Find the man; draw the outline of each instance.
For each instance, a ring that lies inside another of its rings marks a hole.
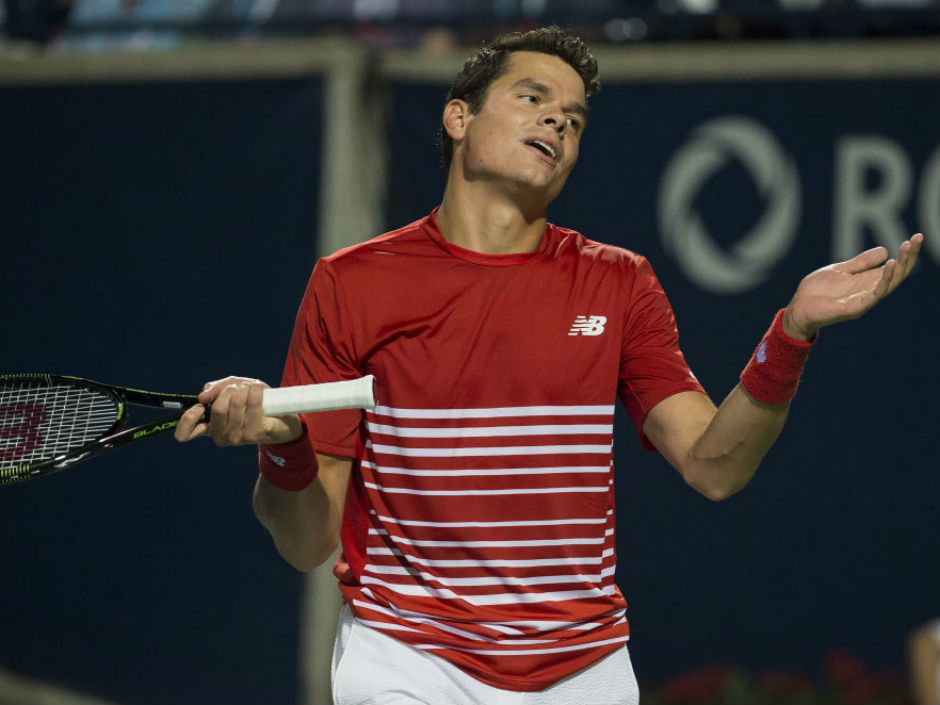
[[[710,499],[720,500],[744,487],[782,428],[806,356],[819,328],[863,314],[907,278],[923,240],[919,235],[902,245],[896,262],[880,247],[808,275],[776,319],[734,388],[717,410],[685,364],[669,303],[645,258],[546,223],[547,207],[561,190],[575,162],[587,122],[587,99],[598,90],[596,61],[578,39],[554,28],[499,38],[466,63],[456,78],[443,112],[443,144],[450,173],[441,206],[424,219],[319,261],[298,314],[283,381],[287,385],[376,375],[379,406],[374,412],[331,412],[305,417],[265,417],[260,406],[263,382],[234,377],[208,384],[199,401],[214,405],[210,424],[200,422],[201,404],[186,413],[176,432],[181,441],[209,434],[218,445],[258,443],[260,473],[253,506],[284,559],[304,571],[328,559],[342,536],[343,556],[335,569],[346,604],[334,656],[334,696],[338,702],[517,703],[633,703],[639,698],[627,650],[626,602],[613,581],[615,557],[612,449],[613,408],[619,397],[638,428],[643,445],[659,451],[692,487]]]

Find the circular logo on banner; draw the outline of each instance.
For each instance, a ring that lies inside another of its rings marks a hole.
[[[756,120],[740,116],[727,116],[710,121],[694,130],[689,140],[673,154],[664,172],[660,185],[658,203],[658,221],[664,247],[690,279],[701,288],[717,294],[735,294],[751,289],[766,280],[772,269],[788,252],[796,237],[801,201],[799,176],[795,165],[772,133]],[[737,160],[748,172],[765,204],[763,214],[751,228],[729,248],[723,248],[712,238],[701,217],[694,209],[695,198],[709,179],[732,159]]]

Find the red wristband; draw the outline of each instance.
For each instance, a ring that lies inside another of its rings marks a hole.
[[[775,317],[770,327],[742,373],[740,379],[742,384],[751,396],[757,400],[769,404],[780,404],[790,401],[795,395],[804,364],[817,335],[808,341],[798,341],[791,338],[783,331],[782,320],[785,309],[781,309]]]
[[[300,437],[287,443],[279,444],[258,444],[258,464],[260,474],[270,483],[284,490],[297,491],[304,489],[314,482],[318,473],[318,466],[316,455],[310,442],[305,423],[303,426],[303,431]]]

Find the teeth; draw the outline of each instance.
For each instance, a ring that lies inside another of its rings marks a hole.
[[[556,154],[554,149],[549,145],[539,140],[533,140],[532,144],[536,145],[548,154],[552,159],[556,159]]]

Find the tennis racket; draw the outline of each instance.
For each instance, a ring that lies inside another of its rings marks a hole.
[[[118,447],[174,429],[184,411],[198,402],[196,395],[163,394],[104,384],[76,377],[39,374],[0,375],[0,485],[11,484],[55,472]],[[376,405],[373,389],[374,377],[370,375],[356,380],[263,390],[263,407],[266,414],[275,415],[356,408],[373,409]],[[173,414],[127,429],[128,404],[171,410]]]

